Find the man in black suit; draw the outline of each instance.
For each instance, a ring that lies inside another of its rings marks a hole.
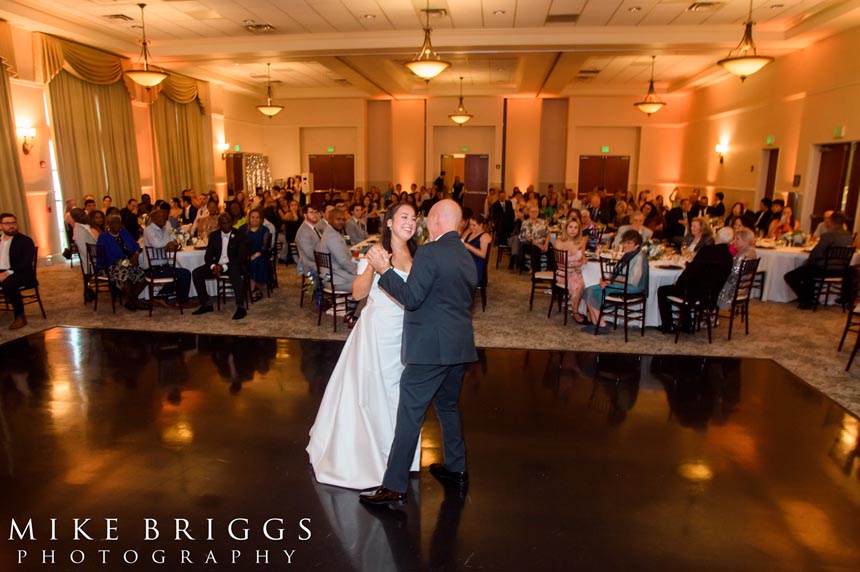
[[[359,500],[370,505],[385,505],[405,502],[409,479],[409,468],[415,453],[422,424],[429,404],[433,402],[442,428],[444,462],[430,465],[430,473],[443,483],[455,486],[458,494],[464,494],[468,481],[465,452],[458,402],[463,377],[468,363],[476,361],[471,309],[477,281],[477,273],[471,256],[463,246],[457,231],[462,216],[459,204],[447,198],[436,204],[428,215],[427,224],[433,241],[417,250],[407,283],[391,270],[390,257],[384,249],[375,247],[368,254],[368,261],[380,275],[379,286],[405,306],[402,358],[406,366],[401,378],[395,434],[383,483],[377,489],[362,493]]]
[[[5,299],[13,307],[14,319],[8,329],[13,330],[19,329],[27,324],[20,288],[33,286],[37,285],[33,263],[36,251],[35,246],[31,238],[18,232],[17,217],[11,213],[2,213],[0,217],[0,227],[2,227],[2,237],[0,237],[0,282]]]
[[[180,219],[180,223],[184,225],[187,224],[191,224],[195,221],[198,211],[197,207],[193,205],[191,197],[186,194],[182,196],[180,200],[181,202],[182,213]]]
[[[192,314],[199,315],[214,311],[206,288],[206,281],[218,277],[224,273],[228,274],[235,296],[237,309],[231,319],[240,320],[246,316],[244,275],[247,271],[246,266],[248,245],[245,233],[232,227],[232,217],[227,213],[222,213],[218,219],[219,229],[209,235],[208,243],[204,257],[204,264],[193,271],[192,278],[197,293],[200,306]]]
[[[141,228],[138,220],[139,206],[137,199],[128,199],[127,206],[120,210],[120,214],[123,225],[129,232],[135,240],[139,240],[141,233]]]
[[[673,285],[661,286],[657,292],[661,323],[658,329],[664,333],[674,333],[669,296],[680,297],[690,301],[697,301],[714,303],[719,293],[732,270],[733,258],[729,249],[734,233],[730,227],[722,227],[717,233],[717,244],[703,246],[684,270]],[[689,314],[681,317],[682,328],[686,331],[692,332]]]
[[[690,215],[691,205],[691,200],[686,198],[681,200],[680,206],[673,208],[667,213],[664,234],[669,241],[674,244],[679,245],[685,235],[689,233],[690,223],[692,216]]]
[[[515,214],[512,202],[506,199],[506,194],[504,190],[498,191],[498,201],[493,204],[490,209],[490,215],[495,231],[495,236],[496,244],[506,244],[513,231],[515,223]]]
[[[753,229],[755,231],[760,231],[766,234],[769,228],[770,223],[772,219],[771,204],[771,199],[765,197],[760,200],[760,210],[754,214]]]
[[[798,297],[798,308],[803,309],[812,309],[814,300],[814,278],[823,271],[827,249],[831,246],[847,247],[852,245],[852,235],[844,228],[845,216],[841,211],[835,211],[824,221],[827,229],[821,236],[818,242],[811,252],[805,264],[785,274],[784,279]],[[849,291],[843,285],[843,292]]]
[[[602,198],[598,192],[593,192],[590,196],[588,210],[590,214],[591,220],[600,225],[606,225],[611,219],[611,214],[608,207],[602,206]]]

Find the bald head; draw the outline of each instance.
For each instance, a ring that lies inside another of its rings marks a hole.
[[[448,232],[453,231],[457,231],[462,219],[462,211],[458,203],[450,199],[444,199],[433,205],[429,212],[427,220],[428,228],[434,240]]]

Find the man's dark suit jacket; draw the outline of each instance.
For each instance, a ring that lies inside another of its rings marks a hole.
[[[193,223],[196,218],[198,212],[198,208],[192,205],[188,206],[188,216],[185,215],[187,209],[183,208],[181,218],[181,224],[189,224]]]
[[[773,219],[773,213],[769,208],[765,211],[758,211],[755,215],[754,222],[756,231],[757,230],[763,231],[766,234],[769,229],[770,223]]]
[[[688,298],[695,300],[704,300],[707,294],[716,298],[732,271],[733,259],[727,244],[711,244],[700,249],[693,260],[689,263],[676,281],[675,285],[683,290]]]
[[[228,271],[238,265],[244,266],[247,260],[248,240],[244,232],[236,229],[231,229],[231,237],[227,247],[228,259]],[[222,243],[221,230],[219,229],[210,233],[207,246],[204,257],[205,266],[210,267],[214,264],[218,264],[221,256]]]
[[[125,207],[119,211],[123,225],[129,232],[136,241],[141,237],[141,230],[137,215],[133,213],[126,207]]]
[[[495,202],[490,209],[490,213],[496,233],[497,244],[507,240],[513,232],[515,221],[515,215],[511,200],[506,200],[503,209],[500,201]]]
[[[680,206],[673,208],[667,213],[664,233],[666,238],[671,239],[677,237],[683,237],[686,233],[686,228],[680,222],[683,218],[683,212]],[[687,216],[688,224],[693,218],[688,211]]]
[[[10,268],[2,270],[12,270],[15,276],[19,277],[23,284],[34,284],[36,280],[35,272],[33,268],[33,261],[35,254],[35,245],[31,238],[25,235],[18,233],[12,239],[9,252],[9,260]]]
[[[417,249],[408,280],[404,282],[396,272],[389,270],[380,277],[379,286],[405,306],[402,352],[402,359],[405,364],[440,365],[452,365],[477,361],[471,312],[474,294],[477,284],[477,273],[473,259],[462,243],[456,231],[452,231]]]

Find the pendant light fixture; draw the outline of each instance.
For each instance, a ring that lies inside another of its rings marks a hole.
[[[654,64],[656,56],[652,55],[651,77],[647,94],[643,100],[635,103],[633,105],[642,112],[649,116],[663,108],[667,103],[660,101],[655,92],[654,85]]]
[[[719,61],[718,64],[731,73],[740,77],[742,81],[747,77],[757,72],[765,66],[774,61],[773,57],[758,55],[752,36],[752,28],[754,23],[752,20],[752,0],[750,0],[750,5],[748,18],[745,24],[745,30],[742,39],[736,48],[730,51],[727,57]]]
[[[270,70],[270,62],[267,65],[267,103],[264,105],[259,105],[255,107],[264,115],[270,118],[270,119],[282,111],[285,107],[278,105],[272,104],[272,94]]]
[[[464,106],[463,101],[462,87],[463,83],[463,76],[460,76],[460,83],[459,104],[455,112],[448,116],[452,121],[458,125],[463,125],[472,119],[473,115],[467,112]]]
[[[149,88],[156,86],[169,76],[167,72],[150,69],[149,62],[150,55],[148,47],[149,43],[146,36],[144,17],[144,13],[145,3],[138,3],[141,13],[142,44],[141,54],[143,61],[143,69],[125,71],[124,75],[136,83],[148,89]]]
[[[405,64],[415,75],[427,81],[437,76],[451,65],[449,62],[441,60],[440,56],[433,50],[431,39],[431,29],[429,23],[430,8],[429,7],[429,0],[427,0],[427,7],[425,10],[424,42],[420,50],[413,59]]]

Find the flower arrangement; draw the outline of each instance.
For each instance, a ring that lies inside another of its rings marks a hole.
[[[191,240],[191,236],[189,232],[185,231],[174,231],[174,241],[178,244],[180,248],[189,244]]]
[[[641,249],[648,257],[648,259],[652,261],[661,259],[664,253],[664,248],[662,244],[658,243],[652,243],[646,240],[642,245]]]
[[[425,217],[422,215],[418,215],[416,218],[416,223],[415,238],[418,245],[420,246],[430,241],[430,236]]]

